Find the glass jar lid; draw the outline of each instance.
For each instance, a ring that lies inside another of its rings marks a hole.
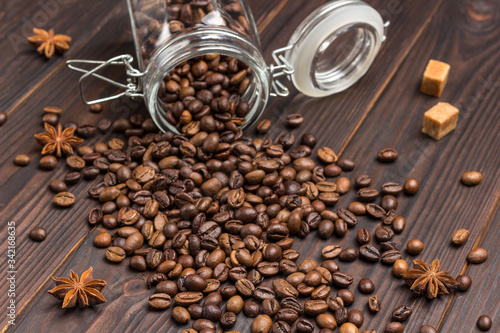
[[[310,14],[295,31],[285,49],[284,58],[293,71],[289,76],[298,90],[306,95],[313,97],[321,97],[340,92],[350,87],[364,75],[372,63],[380,48],[381,44],[385,39],[385,29],[388,24],[384,24],[382,17],[374,8],[359,0],[341,0],[327,3]]]

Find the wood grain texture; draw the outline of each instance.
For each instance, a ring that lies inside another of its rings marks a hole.
[[[370,4],[390,14],[392,23],[389,37],[369,73],[349,91],[323,99],[312,99],[293,92],[291,98],[273,101],[265,116],[277,123],[274,134],[282,130],[281,122],[287,114],[300,112],[307,118],[306,124],[293,132],[298,136],[306,131],[316,133],[320,139],[319,145],[328,145],[358,163],[355,171],[347,174],[350,179],[361,173],[371,174],[377,187],[387,180],[401,181],[410,176],[421,180],[421,191],[414,197],[401,196],[398,212],[407,218],[407,230],[395,240],[403,246],[408,239],[419,238],[426,244],[426,250],[418,257],[428,261],[438,257],[454,276],[465,270],[475,281],[469,292],[443,297],[432,302],[416,297],[392,275],[388,267],[361,263],[340,263],[341,268],[355,276],[356,307],[365,313],[365,328],[375,328],[381,333],[393,308],[400,304],[412,305],[414,312],[404,331],[416,332],[423,323],[440,326],[442,332],[474,332],[476,318],[485,312],[498,321],[500,300],[491,290],[497,288],[498,245],[495,238],[498,232],[500,185],[500,114],[498,110],[500,87],[498,9],[493,1],[480,1],[480,8],[468,1],[442,1],[424,6],[416,1],[400,3],[400,7],[390,7],[386,2],[374,0]],[[94,122],[104,116],[115,118],[129,115],[133,111],[144,112],[143,107],[118,103],[108,106],[104,114],[94,115],[87,112],[76,93],[76,74],[62,68],[61,59],[49,69],[18,77],[27,87],[15,94],[5,94],[0,100],[11,107],[9,123],[0,129],[0,172],[2,176],[0,198],[0,213],[4,221],[17,220],[18,248],[18,307],[22,307],[14,326],[6,331],[21,332],[37,331],[48,332],[75,331],[100,332],[179,332],[181,327],[173,324],[168,312],[152,312],[147,307],[147,298],[153,292],[145,287],[146,274],[132,272],[125,263],[111,267],[104,259],[104,250],[93,247],[92,240],[99,230],[90,229],[85,221],[88,210],[97,204],[86,197],[87,182],[70,188],[79,198],[75,207],[67,210],[54,209],[51,204],[52,195],[47,189],[49,179],[62,177],[66,171],[62,164],[53,172],[37,171],[38,147],[30,135],[19,135],[39,132],[41,105],[61,105],[66,111],[62,121]],[[437,143],[421,134],[422,113],[438,100],[418,93],[419,81],[428,58],[437,58],[453,65],[450,80],[441,99],[461,107],[461,117],[456,131]],[[282,1],[253,1],[251,5],[261,32],[262,47],[267,59],[274,48],[284,45],[299,22],[321,2]],[[93,265],[96,278],[106,279],[108,286],[103,290],[108,304],[85,310],[60,310],[60,303],[45,292],[54,286],[48,275],[67,276],[71,268],[79,274]],[[125,11],[115,4],[111,14],[101,19],[94,30],[80,29],[82,43],[74,57],[102,59],[131,50]],[[335,243],[344,246],[356,246],[352,230],[346,239],[331,238],[327,241],[318,241],[313,234],[303,240],[297,240],[294,247],[305,257],[320,260],[319,251],[326,244]],[[357,280],[367,275],[375,282],[383,309],[376,317],[366,311],[367,296],[356,291]],[[490,251],[490,259],[481,266],[465,266],[465,255],[474,246],[482,246]],[[375,161],[376,151],[389,146],[397,148],[401,156],[395,164],[383,165]],[[459,183],[461,172],[475,169],[482,172],[485,180],[478,187],[468,188]],[[461,248],[452,248],[448,242],[454,230],[463,227],[471,229],[471,239]],[[44,226],[50,234],[45,243],[35,244],[27,239],[27,234],[34,225]],[[32,156],[32,164],[25,168],[14,167],[10,161],[20,151]],[[250,320],[240,315],[236,329],[247,333]],[[364,216],[358,226],[374,231],[376,224]],[[335,207],[345,207],[356,195],[352,190]],[[29,15],[37,8],[28,6],[19,16]],[[404,253],[404,258],[409,262],[416,257]],[[1,243],[0,250],[6,253],[6,243]],[[6,271],[1,271],[0,279],[5,279]],[[96,137],[91,143],[107,139]],[[5,222],[0,230],[6,232]],[[6,295],[3,285],[0,294]],[[9,74],[0,70],[2,77]]]

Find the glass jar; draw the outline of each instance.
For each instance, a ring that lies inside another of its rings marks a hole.
[[[199,128],[199,116],[214,110],[214,106],[207,100],[202,113],[192,113],[190,117],[180,118],[180,107],[175,107],[176,101],[181,101],[185,109],[193,98],[185,100],[186,96],[193,96],[201,90],[214,90],[213,99],[220,98],[213,86],[207,86],[207,82],[220,84],[230,104],[228,112],[232,121],[243,129],[254,123],[263,112],[270,96],[288,96],[288,89],[280,80],[289,79],[299,91],[311,97],[322,97],[345,90],[359,80],[366,72],[372,63],[383,41],[388,23],[384,23],[379,13],[361,0],[340,0],[328,2],[309,15],[295,31],[286,46],[273,52],[274,64],[268,65],[263,57],[255,22],[245,0],[127,0],[139,69],[132,67],[133,57],[129,55],[122,55],[104,62],[98,61],[69,60],[68,67],[85,73],[79,83],[83,100],[89,105],[124,96],[143,98],[152,117],[159,129],[191,134]],[[90,77],[98,77],[125,90],[117,95],[89,101],[85,97],[82,82]],[[113,81],[98,74],[101,69],[110,65],[124,65],[129,78],[126,84]],[[212,72],[224,72],[224,81],[206,80]],[[90,63],[99,65],[90,71],[80,69],[77,64]],[[229,121],[227,114],[213,114],[219,122]]]

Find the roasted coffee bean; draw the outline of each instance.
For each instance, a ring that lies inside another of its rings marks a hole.
[[[18,166],[26,166],[30,163],[31,159],[30,160],[29,156],[28,156],[24,154],[19,154],[21,155],[16,155],[14,159],[14,164]]]
[[[323,258],[327,259],[331,259],[336,258],[340,254],[342,250],[339,246],[335,245],[329,245],[325,247],[324,247],[321,252]]]
[[[378,219],[382,219],[386,214],[386,213],[385,209],[378,205],[372,203],[368,203],[367,205],[366,203],[366,210],[368,214],[369,215],[373,217]]]
[[[392,313],[392,320],[400,322],[404,322],[405,321],[410,317],[412,313],[412,309],[411,308],[404,305],[402,305],[395,308]]]
[[[323,148],[319,148],[317,153],[320,160],[327,164],[331,164],[336,162],[338,158],[337,156],[331,148],[325,147],[321,147]]]
[[[272,281],[272,285],[273,289],[277,296],[282,298],[289,297],[298,297],[298,290],[285,280],[281,279],[276,279]]]
[[[392,224],[392,229],[393,229],[395,233],[399,234],[403,232],[405,228],[406,224],[406,221],[404,217],[400,216],[395,216],[393,221]]]
[[[354,309],[348,312],[348,322],[356,326],[356,327],[360,327],[363,325],[364,321],[364,317],[363,313],[359,310],[358,309]],[[349,323],[345,323],[344,325],[348,324]]]
[[[325,313],[321,314],[316,317],[316,321],[319,327],[328,329],[333,330],[337,327],[337,322],[333,316],[329,314]]]
[[[155,310],[165,310],[169,308],[171,304],[171,298],[168,294],[158,293],[150,296],[148,303],[151,308]]]
[[[437,333],[438,331],[433,327],[429,325],[425,325],[421,326],[421,327],[419,331],[421,333]]]
[[[256,317],[253,321],[251,327],[251,333],[269,333],[272,327],[272,319],[268,316],[264,314],[261,314]]]
[[[365,187],[367,188],[362,188],[358,190],[357,195],[360,200],[365,202],[369,202],[373,201],[378,197],[379,193],[380,192],[373,188]]]
[[[368,307],[371,312],[375,313],[379,311],[380,311],[380,302],[377,295],[373,295],[369,297],[368,302]]]
[[[399,183],[393,182],[387,182],[382,185],[381,190],[382,194],[387,195],[391,195],[396,196],[403,192],[403,185],[402,187]]]
[[[67,186],[63,181],[56,179],[52,179],[49,183],[49,187],[53,193],[58,193],[67,191]]]
[[[264,133],[268,132],[271,126],[271,121],[268,119],[264,119],[260,121],[259,121],[256,126],[256,131],[259,133]]]
[[[390,250],[383,252],[381,255],[381,262],[384,264],[388,265],[392,265],[398,260],[402,258],[401,253],[397,250]]]
[[[2,111],[0,113],[0,126],[4,125],[7,122],[8,118],[8,114]]]
[[[291,324],[295,322],[298,319],[299,315],[294,309],[288,308],[282,308],[277,312],[276,317],[279,321],[283,321],[288,323]]]
[[[66,173],[63,179],[64,182],[69,185],[73,185],[78,183],[81,179],[82,177],[81,173],[77,171],[73,171],[75,172],[70,172]]]
[[[481,248],[475,248],[470,251],[467,256],[467,261],[468,259],[469,263],[476,264],[480,264],[487,260],[488,256],[488,252],[485,249]]]
[[[392,195],[384,195],[381,200],[380,206],[387,211],[394,210],[396,210],[398,206],[398,202],[397,198]]]
[[[364,228],[362,228],[358,230],[356,238],[357,242],[361,245],[367,244],[370,243],[371,240],[371,236],[368,230]]]
[[[53,201],[55,205],[59,206],[60,207],[68,207],[72,206],[75,202],[75,197],[72,193],[68,192],[61,192],[56,194]]]
[[[347,225],[347,226],[351,228],[357,225],[358,221],[356,216],[351,212],[348,210],[343,208],[339,208],[337,212],[338,217],[344,221]]]
[[[338,166],[335,164],[328,164],[324,169],[324,173],[326,177],[335,177],[339,176],[342,172],[342,169]]]
[[[236,281],[235,286],[238,292],[244,297],[250,297],[253,295],[255,288],[254,284],[249,280],[244,278],[243,278]]]
[[[342,288],[346,288],[353,283],[353,277],[349,273],[345,273],[339,271],[332,274],[332,281],[335,286]]]
[[[265,299],[262,303],[262,312],[267,315],[271,317],[273,317],[279,311],[280,307],[280,306],[279,302],[275,299]]]
[[[39,164],[40,169],[47,170],[53,170],[57,165],[57,160],[54,156],[48,155],[49,156],[45,156],[40,159]]]
[[[371,185],[372,181],[371,177],[369,175],[365,175],[364,174],[356,176],[355,181],[355,185],[358,189],[368,187]]]
[[[479,184],[482,180],[482,174],[476,171],[470,171],[472,172],[467,172],[463,174],[462,173],[461,179],[462,183],[467,186],[475,186]]]
[[[400,278],[402,275],[403,274],[407,272],[409,268],[408,265],[405,260],[399,259],[395,261],[393,265],[393,273],[396,277]]]
[[[229,328],[233,327],[236,323],[237,321],[237,317],[235,313],[231,312],[227,312],[223,314],[219,321],[221,326],[226,329]]]
[[[177,306],[172,310],[172,311],[171,315],[175,322],[182,325],[186,324],[191,320],[191,316],[188,311],[188,310],[183,307]]]
[[[227,311],[229,311],[238,314],[242,309],[244,304],[243,300],[240,295],[236,295],[232,297],[227,301],[226,306]]]
[[[356,249],[354,248],[344,248],[340,253],[338,257],[339,257],[339,260],[346,262],[351,262],[355,260],[357,258],[358,254]]]
[[[468,230],[464,229],[460,229],[456,231],[455,232],[452,236],[451,240],[452,244],[456,246],[460,246],[466,243],[468,238],[469,238],[470,233]]]
[[[93,242],[96,247],[103,248],[107,247],[111,244],[112,240],[112,239],[109,233],[105,232],[103,232],[96,235]]]
[[[222,315],[222,311],[220,307],[216,305],[212,304],[204,304],[202,312],[202,316],[203,318],[214,322],[219,320],[220,319]]]
[[[491,329],[492,325],[492,321],[490,317],[486,315],[482,315],[478,318],[477,323],[477,327],[482,331],[488,331]]]
[[[375,285],[374,284],[370,279],[364,278],[360,280],[358,286],[359,291],[364,294],[369,294],[373,293],[375,289]]]
[[[407,242],[407,252],[412,255],[417,255],[421,253],[424,249],[424,245],[423,242],[417,239],[412,239]]]
[[[126,255],[124,250],[120,247],[113,246],[115,247],[109,247],[106,252],[106,259],[107,259],[111,262],[117,263],[122,261],[125,259]]]
[[[363,203],[359,202],[352,202],[348,205],[347,209],[355,215],[358,216],[367,214],[366,213],[366,207]]]
[[[337,309],[334,313],[334,317],[338,325],[341,325],[347,322],[348,320],[348,310],[344,307]]]
[[[389,163],[387,162],[392,162],[396,160],[398,156],[398,154],[396,150],[391,148],[381,149],[377,154],[377,158],[380,162]]]
[[[154,286],[163,281],[165,281],[167,280],[167,276],[165,274],[161,273],[153,273],[149,275],[146,281],[147,287],[148,289]]]
[[[335,229],[334,224],[332,221],[328,220],[322,220],[319,225],[318,228],[317,232],[319,237],[322,239],[328,239],[333,233]]]
[[[286,125],[291,128],[295,128],[300,126],[303,123],[304,119],[301,114],[291,114],[286,117]]]
[[[46,239],[47,235],[47,233],[45,229],[41,227],[35,227],[30,230],[29,235],[30,239],[37,242],[41,242]]]
[[[420,185],[417,179],[413,178],[410,178],[406,179],[403,186],[405,194],[409,195],[413,195],[417,193]]]
[[[312,333],[314,330],[314,324],[309,321],[310,320],[305,319],[301,319],[297,321],[296,325],[296,329],[297,333]]]
[[[308,300],[304,303],[303,310],[304,308],[304,313],[311,316],[316,316],[327,311],[328,309],[328,305],[326,301],[324,300]]]
[[[358,333],[359,331],[356,325],[352,323],[348,322],[343,324],[342,324],[339,329],[339,333]],[[368,333],[376,333],[377,332],[373,330],[373,332],[372,331],[368,331]],[[363,333],[366,333],[364,330]]]
[[[372,245],[370,244],[366,244],[361,246],[359,250],[359,254],[360,258],[366,261],[371,262],[376,262],[380,260],[380,253],[378,249]]]
[[[355,297],[353,293],[347,289],[340,289],[337,293],[337,297],[339,297],[342,299],[344,306],[349,306],[353,304],[355,300]]]
[[[457,288],[461,291],[465,291],[469,289],[472,283],[472,281],[470,277],[466,275],[461,275],[456,278],[456,281],[459,283]]]
[[[311,148],[314,148],[317,143],[317,139],[313,134],[309,133],[304,133],[301,138],[301,143]]]
[[[147,270],[147,266],[145,258],[141,256],[137,255],[130,258],[129,267],[134,270],[141,272],[143,272]],[[96,242],[96,238],[95,240],[94,238],[94,243],[97,247]],[[111,238],[109,238],[110,243],[111,242]],[[96,237],[97,239],[97,236],[100,236],[98,234]],[[109,236],[109,234],[105,233],[106,234]],[[158,288],[157,291],[158,293]]]
[[[174,299],[177,305],[185,307],[186,306],[200,302],[203,298],[203,294],[200,292],[181,292],[176,295],[175,295]]]
[[[337,296],[338,297],[334,297],[330,296],[326,299],[327,306],[328,304],[328,309],[334,313],[336,310],[341,308],[344,307],[344,303],[342,298]]]
[[[384,333],[402,333],[404,329],[404,326],[399,322],[391,322],[386,325]]]
[[[380,242],[385,242],[389,241],[393,238],[394,234],[394,231],[391,229],[387,227],[383,226],[380,226],[376,228],[375,233],[375,238]]]

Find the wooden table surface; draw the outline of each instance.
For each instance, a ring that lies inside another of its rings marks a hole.
[[[419,238],[426,244],[424,252],[416,258],[403,251],[403,258],[409,261],[419,258],[429,262],[436,257],[452,275],[469,274],[474,283],[468,292],[444,296],[432,301],[416,297],[384,265],[369,265],[362,262],[340,263],[341,268],[356,278],[371,277],[382,303],[382,311],[375,316],[366,309],[367,295],[360,294],[353,283],[356,300],[355,306],[366,314],[363,329],[374,328],[381,333],[394,307],[403,303],[413,308],[413,314],[405,326],[405,332],[417,332],[423,323],[439,327],[440,332],[477,332],[476,321],[481,314],[488,314],[494,322],[491,332],[500,332],[500,209],[500,3],[496,0],[369,0],[391,23],[388,37],[368,74],[346,92],[320,99],[308,98],[294,91],[288,98],[273,100],[264,116],[274,120],[276,131],[283,129],[282,121],[287,114],[302,113],[306,119],[305,124],[293,133],[314,132],[319,138],[319,146],[326,145],[356,162],[356,169],[346,175],[352,180],[356,174],[370,173],[377,188],[385,181],[402,182],[409,177],[420,179],[421,189],[414,197],[400,196],[398,213],[407,219],[406,231],[394,238],[402,247],[409,239]],[[168,312],[153,312],[148,309],[147,300],[152,291],[145,288],[146,273],[131,272],[127,264],[111,265],[104,260],[104,250],[95,248],[91,240],[102,228],[91,228],[86,221],[89,209],[98,205],[85,194],[91,183],[83,181],[69,189],[77,196],[77,204],[70,209],[57,209],[51,203],[54,195],[48,190],[49,180],[63,176],[67,171],[62,161],[54,171],[38,170],[40,150],[32,135],[42,131],[41,116],[43,106],[56,105],[65,109],[61,122],[95,123],[104,116],[114,119],[145,111],[143,105],[123,100],[106,104],[104,113],[92,115],[81,101],[77,89],[78,74],[66,69],[65,60],[77,58],[104,60],[116,55],[133,52],[125,1],[22,0],[4,2],[0,8],[0,109],[8,113],[9,120],[0,130],[0,206],[3,264],[0,271],[2,308],[0,312],[4,332],[180,332],[181,328],[173,324]],[[319,0],[251,0],[251,5],[259,30],[265,58],[270,62],[272,49],[285,44],[295,28],[307,14],[324,2]],[[95,277],[109,282],[103,293],[109,302],[89,309],[62,310],[58,301],[46,292],[54,286],[49,276],[68,276],[70,268],[80,274],[90,266],[94,267]],[[460,108],[459,124],[454,132],[437,142],[421,133],[423,113],[439,101],[448,102]],[[46,60],[39,56],[25,39],[33,25],[73,36],[71,48],[65,55]],[[419,93],[420,79],[429,58],[441,60],[451,64],[449,83],[440,99]],[[16,248],[15,298],[16,312],[15,325],[8,325],[6,315],[9,289],[7,267],[7,224],[15,220]],[[319,242],[314,233],[294,244],[302,258],[320,259],[319,249],[326,244],[355,245],[352,231],[349,237]],[[483,265],[469,266],[464,258],[473,247],[487,248],[490,257]],[[395,164],[383,165],[375,160],[376,152],[385,147],[396,148],[400,156]],[[480,171],[485,179],[478,187],[465,187],[460,182],[461,173],[472,170]],[[450,246],[450,236],[459,228],[470,229],[471,237],[465,245],[459,248]],[[29,229],[42,225],[48,232],[47,240],[36,244],[28,238]],[[29,155],[33,161],[26,167],[16,167],[12,161],[20,152]],[[249,333],[249,320],[240,315],[235,329]],[[356,195],[352,190],[336,206],[346,206]],[[373,231],[377,224],[362,218],[359,225]],[[89,144],[107,140],[110,134],[90,139]],[[95,84],[96,91],[105,90],[104,85]]]

